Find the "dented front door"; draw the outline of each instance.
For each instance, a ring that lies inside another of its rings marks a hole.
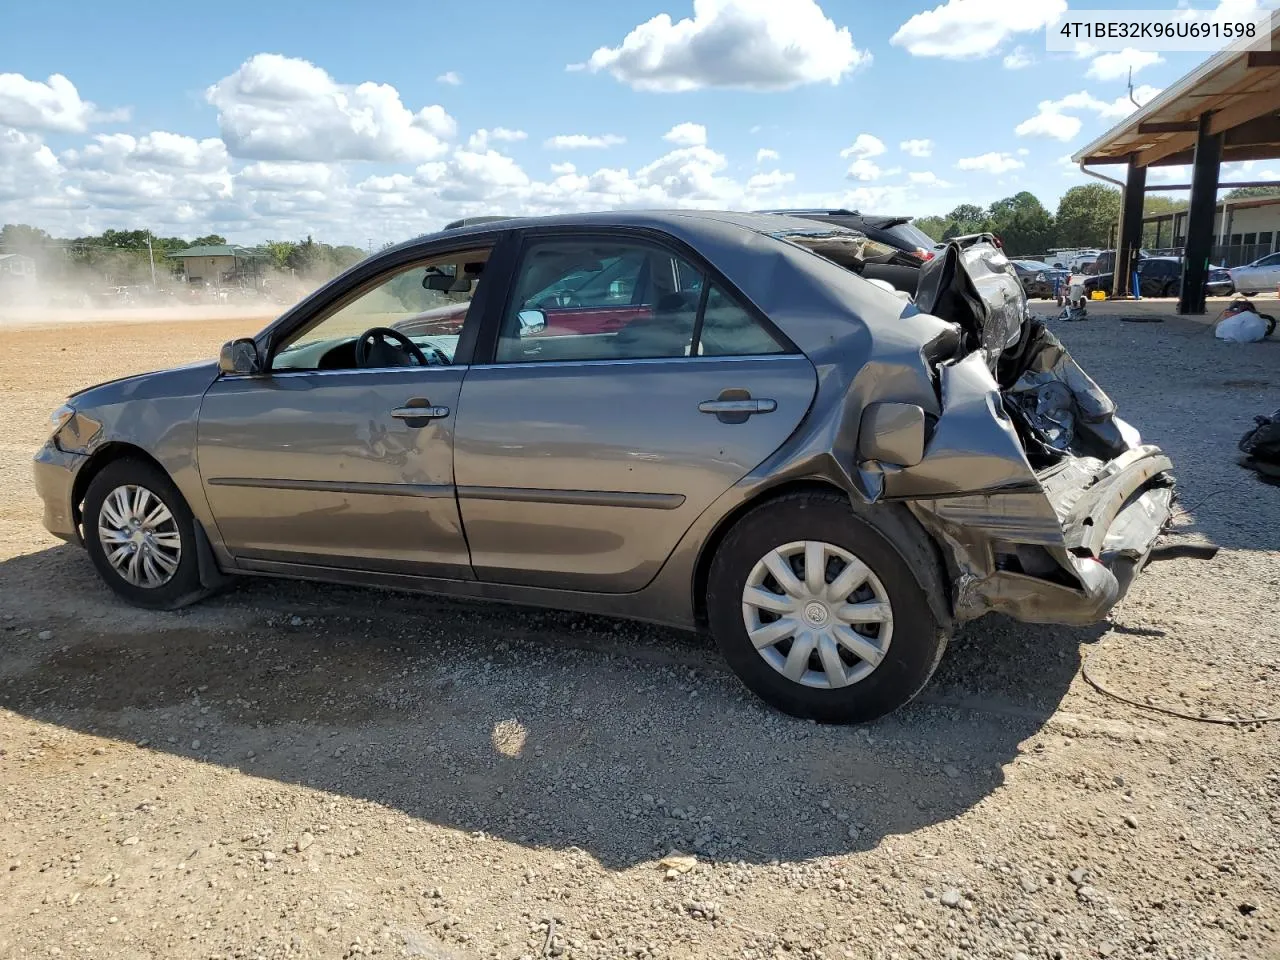
[[[215,382],[204,398],[199,422],[198,457],[207,497],[223,542],[237,559],[316,564],[401,574],[471,578],[470,566],[455,495],[452,459],[453,431],[461,383],[467,367],[435,366],[366,370],[289,372],[257,377],[224,377]],[[424,417],[411,416],[421,406]]]

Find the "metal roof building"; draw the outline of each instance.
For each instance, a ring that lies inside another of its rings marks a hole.
[[[1262,24],[1271,32],[1268,50],[1225,50],[1213,56],[1072,157],[1079,165],[1127,164],[1113,293],[1120,296],[1129,292],[1132,259],[1141,243],[1146,174],[1149,167],[1193,164],[1179,313],[1205,313],[1204,285],[1213,238],[1214,218],[1222,162],[1280,158],[1280,17],[1273,16]]]

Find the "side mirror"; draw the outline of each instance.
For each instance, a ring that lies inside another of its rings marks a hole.
[[[221,349],[219,359],[220,374],[246,376],[254,375],[260,372],[260,359],[255,341],[250,338],[242,338],[226,342]]]
[[[546,316],[541,310],[530,309],[520,311],[518,315],[520,326],[520,337],[524,338],[538,334],[545,330],[546,324]]]

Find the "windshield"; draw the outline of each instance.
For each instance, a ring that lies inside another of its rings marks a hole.
[[[1025,270],[1038,272],[1045,271],[1051,271],[1054,269],[1044,262],[1029,260],[1024,260],[1020,259],[1013,262]]]

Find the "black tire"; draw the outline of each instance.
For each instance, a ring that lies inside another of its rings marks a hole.
[[[949,635],[938,620],[917,575],[896,548],[873,525],[855,515],[847,499],[835,493],[807,492],[787,495],[759,506],[739,520],[720,544],[709,571],[707,606],[712,633],[731,668],[752,691],[776,708],[788,714],[825,723],[855,723],[871,721],[905,705],[921,691],[935,671],[945,649]],[[853,554],[871,570],[887,594],[893,617],[892,635],[882,661],[865,677],[847,686],[821,688],[803,685],[782,675],[758,652],[749,637],[743,613],[743,592],[752,569],[772,550],[795,541],[820,540]]]
[[[164,472],[149,462],[130,458],[112,461],[90,480],[84,501],[83,528],[85,546],[100,576],[116,594],[134,606],[150,609],[174,609],[198,600],[208,592],[202,588],[199,571],[199,559],[192,514],[182,495]],[[151,587],[132,584],[108,560],[106,547],[100,538],[99,521],[105,500],[118,488],[126,485],[144,488],[167,507],[181,541],[177,568],[163,584]]]

